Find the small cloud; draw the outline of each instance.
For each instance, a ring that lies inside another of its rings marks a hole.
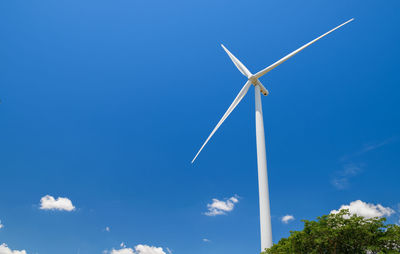
[[[75,205],[74,207],[70,199],[63,197],[58,197],[56,200],[53,196],[47,195],[43,197],[42,197],[40,201],[40,209],[43,210],[51,210],[70,211],[74,211],[75,209]]]
[[[123,241],[120,245],[121,248],[126,248],[126,246],[124,242]]]
[[[0,219],[0,229],[4,228],[4,223],[3,225]]]
[[[236,194],[235,196],[225,200],[226,201],[222,201],[214,198],[211,204],[207,204],[208,211],[205,214],[205,215],[210,216],[223,215],[227,213],[227,212],[231,212],[234,208],[235,204],[239,202],[238,197]]]
[[[118,250],[114,249],[111,250],[110,254],[135,254],[134,250],[131,248],[122,248]]]
[[[12,250],[4,243],[0,245],[0,254],[26,254],[28,253],[24,250],[18,251],[20,250]]]
[[[136,254],[166,254],[163,250],[163,248],[159,247],[150,246],[146,245],[137,245],[135,248]]]
[[[351,215],[355,214],[366,218],[382,217],[387,216],[391,216],[395,211],[389,207],[385,207],[380,204],[375,205],[373,204],[367,203],[360,200],[357,200],[352,202],[348,205],[343,205],[338,209],[340,210],[333,210],[329,213],[334,214],[335,214],[344,209],[348,209]]]
[[[166,249],[168,253],[168,254],[172,254],[172,251],[167,247]]]
[[[110,251],[105,251],[102,253],[117,254],[166,254],[163,249],[164,248],[145,245],[140,244],[134,247],[134,249],[130,248],[127,248],[124,243],[121,243],[120,247],[122,248],[120,249],[113,249]],[[167,247],[167,251],[171,254],[172,253]]]
[[[293,215],[286,215],[282,217],[281,220],[282,223],[287,224],[291,221],[293,221],[295,219]]]
[[[209,239],[205,238],[203,238],[202,241],[205,242],[211,242]]]
[[[106,226],[104,230],[107,232],[110,232],[110,227]]]

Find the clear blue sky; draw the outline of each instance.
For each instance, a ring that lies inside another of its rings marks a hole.
[[[4,0],[0,2],[0,180],[0,219],[5,226],[0,231],[0,244],[5,243],[12,249],[26,250],[28,254],[93,254],[118,247],[122,241],[130,247],[143,244],[168,248],[175,254],[230,254],[257,253],[259,249],[258,197],[253,88],[223,125],[192,166],[189,162],[236,95],[245,81],[220,46],[223,42],[251,71],[256,72],[328,30],[353,17],[354,21],[308,48],[261,79],[270,92],[263,100],[268,156],[273,234],[274,242],[303,226],[300,219],[311,219],[356,200],[389,207],[397,212],[388,219],[391,223],[399,220],[400,85],[399,69],[400,47],[400,1],[341,0],[337,1],[253,1],[69,0],[14,1]],[[40,210],[40,199],[46,195],[69,198],[76,208],[73,212]],[[227,215],[206,216],[207,205],[215,198],[223,201],[235,195],[239,195],[239,201]],[[281,217],[288,214],[296,219],[287,224],[281,223]]]

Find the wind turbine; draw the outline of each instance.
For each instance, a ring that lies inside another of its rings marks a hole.
[[[264,129],[261,98],[260,93],[266,96],[269,92],[258,79],[287,60],[312,44],[339,28],[354,20],[355,19],[351,19],[346,22],[336,27],[301,47],[264,69],[253,75],[222,43],[221,45],[240,72],[248,79],[226,112],[206,140],[192,161],[192,164],[194,162],[204,147],[208,142],[224,121],[241,101],[248,91],[252,84],[255,88],[255,98],[256,120],[256,133],[257,155],[258,172],[259,194],[260,221],[261,237],[261,252],[272,246],[272,235],[270,209],[268,181],[266,155]]]

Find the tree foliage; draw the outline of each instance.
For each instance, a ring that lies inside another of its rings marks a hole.
[[[371,254],[394,253],[400,253],[400,226],[389,224],[385,224],[386,218],[366,218],[359,216],[350,214],[348,210],[341,210],[339,213],[326,215],[319,217],[314,221],[303,220],[305,228],[301,231],[291,231],[289,238],[284,238],[261,254],[357,254]]]

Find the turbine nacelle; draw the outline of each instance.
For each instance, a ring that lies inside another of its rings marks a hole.
[[[266,96],[270,93],[269,92],[258,79],[256,76],[252,75],[253,76],[249,77],[249,80],[256,88],[257,84],[260,88],[261,93],[265,96]]]
[[[260,90],[263,95],[266,96],[269,94],[269,91],[261,84],[262,83],[257,80],[258,81],[257,85],[259,86],[260,86]],[[254,82],[253,84],[255,87],[256,85],[254,85]]]

